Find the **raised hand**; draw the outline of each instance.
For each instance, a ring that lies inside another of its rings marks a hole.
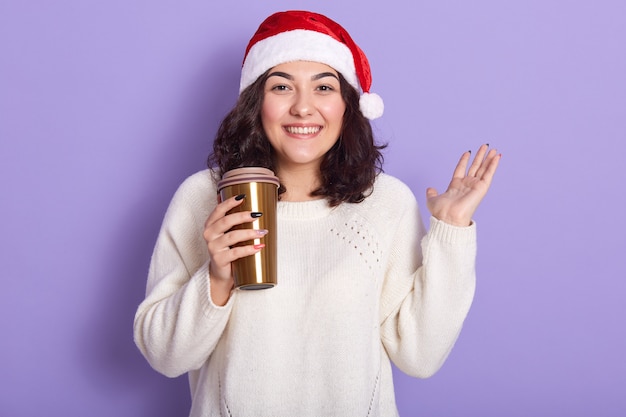
[[[468,170],[468,166],[471,156],[470,151],[464,153],[455,168],[452,179],[447,189],[443,194],[439,194],[433,187],[426,190],[427,206],[432,216],[446,223],[457,226],[469,226],[476,210],[488,190],[501,158],[495,149],[489,150],[489,145],[485,144],[480,147]]]

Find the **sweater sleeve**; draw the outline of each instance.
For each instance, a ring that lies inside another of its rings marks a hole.
[[[151,260],[145,299],[138,307],[134,322],[134,339],[137,346],[153,368],[166,376],[174,377],[199,368],[205,363],[215,347],[227,323],[232,307],[234,295],[224,307],[217,306],[211,302],[208,268],[208,252],[202,234],[206,218],[216,203],[212,198],[210,187],[205,186],[206,179],[197,174],[184,182],[174,196],[166,213]]]
[[[387,353],[399,369],[412,376],[425,378],[435,373],[443,364],[457,339],[473,299],[475,288],[476,228],[474,223],[467,227],[454,227],[431,217],[429,230],[426,235],[414,196],[410,205],[401,216],[392,239],[392,247],[381,297],[381,337]]]

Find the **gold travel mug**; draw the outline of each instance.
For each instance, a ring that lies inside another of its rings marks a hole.
[[[222,201],[237,195],[245,194],[244,202],[227,213],[244,211],[261,212],[262,216],[249,223],[245,223],[234,227],[231,229],[243,229],[247,228],[268,230],[268,234],[262,237],[242,242],[235,246],[240,246],[260,244],[265,244],[265,247],[253,255],[238,259],[232,263],[235,284],[236,288],[247,290],[265,289],[274,287],[277,283],[277,251],[276,244],[277,230],[276,211],[278,195],[279,180],[270,169],[258,167],[245,167],[232,170],[226,172],[218,183],[218,190]]]

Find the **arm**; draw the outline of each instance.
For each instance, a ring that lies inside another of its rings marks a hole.
[[[216,203],[208,198],[216,193],[196,176],[189,179],[178,190],[169,207],[159,234],[152,258],[148,278],[146,297],[137,309],[134,325],[135,343],[154,369],[168,376],[176,376],[200,367],[208,358],[218,341],[227,323],[232,305],[232,300],[222,307],[212,302],[209,280],[209,259],[206,242],[203,238],[204,223],[211,209]]]
[[[463,228],[451,226],[431,217],[429,233],[425,235],[416,205],[407,211],[398,223],[381,297],[381,339],[392,361],[404,372],[412,376],[423,377],[431,376],[441,367],[455,343],[472,302],[475,285],[474,263],[476,250],[475,225]],[[412,235],[407,234],[407,230],[419,231]]]
[[[425,237],[417,206],[406,211],[394,238],[394,247],[391,254],[381,300],[381,337],[390,356],[398,367],[409,374],[424,377],[430,376],[441,367],[457,339],[473,298],[475,285],[476,230],[471,218],[488,190],[501,157],[495,150],[488,151],[488,145],[482,145],[468,169],[470,152],[464,153],[454,171],[453,177],[446,192],[440,195],[432,188],[427,189],[428,207],[432,214],[430,231]],[[406,230],[415,230],[413,234],[407,235]],[[419,241],[423,247],[420,255]]]

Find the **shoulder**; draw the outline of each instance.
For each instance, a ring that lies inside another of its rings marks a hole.
[[[383,207],[387,210],[396,211],[398,210],[403,211],[418,204],[411,189],[403,182],[397,178],[385,173],[380,173],[377,177],[370,195],[363,201],[378,207]]]
[[[380,173],[377,177],[373,188],[372,195],[389,197],[387,196],[396,196],[402,198],[414,199],[413,191],[403,182],[397,178],[385,173]]]
[[[207,196],[215,196],[217,193],[216,182],[213,175],[213,171],[206,169],[191,175],[184,180],[178,188],[175,194],[174,199],[194,200],[199,198],[205,200]]]
[[[342,213],[350,220],[350,218],[366,229],[365,235],[373,236],[380,248],[404,247],[413,250],[417,239],[424,234],[423,226],[420,211],[415,196],[409,187],[399,179],[381,172],[377,177],[370,194],[360,203],[348,204],[342,207]]]
[[[191,193],[211,191],[216,191],[216,182],[213,175],[213,171],[209,169],[205,169],[191,175],[184,180],[179,187],[176,193],[184,193],[186,194]]]
[[[369,195],[360,203],[351,205],[352,209],[370,218],[380,218],[387,222],[394,219],[398,219],[408,213],[417,211],[417,201],[411,189],[403,182],[397,178],[381,172],[377,177]]]
[[[170,204],[170,210],[179,211],[190,211],[195,212],[199,210],[205,212],[217,204],[217,195],[216,182],[213,176],[213,171],[206,169],[195,173],[186,178],[180,185],[176,191]]]

